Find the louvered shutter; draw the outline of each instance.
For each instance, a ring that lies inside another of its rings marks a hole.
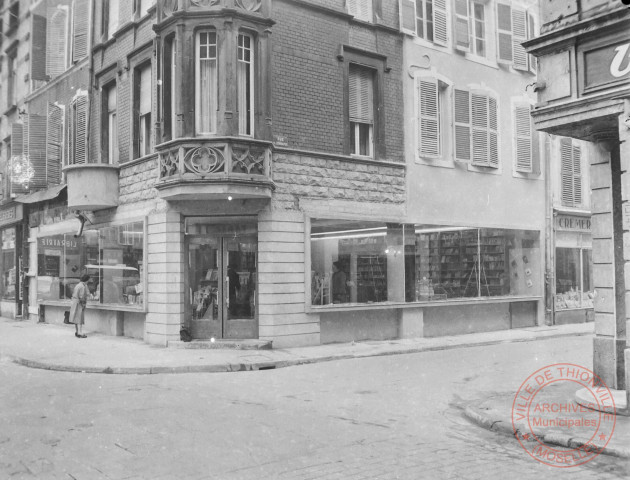
[[[47,185],[58,185],[61,181],[61,174],[63,151],[63,108],[53,104],[48,104],[48,118],[46,136],[46,159],[47,181]]]
[[[499,3],[497,5],[497,22],[498,44],[498,48],[497,61],[500,63],[507,63],[511,64],[513,60],[512,31],[512,13],[510,5]]]
[[[67,41],[68,23],[68,14],[67,7],[57,7],[49,6],[47,11],[48,23],[47,34],[46,69],[46,73],[49,77],[53,78],[65,72],[66,68]]]
[[[416,35],[416,16],[415,12],[416,6],[416,0],[399,0],[399,11],[400,23],[401,31],[407,34]]]
[[[73,6],[73,62],[77,62],[87,55],[88,43],[88,32],[89,10],[89,2],[85,0],[75,0]]]
[[[469,7],[468,0],[455,0],[455,49],[469,53],[470,49],[469,14]]]
[[[527,32],[528,28],[527,23],[527,17],[525,11],[513,8],[512,11],[512,34],[513,56],[513,67],[518,70],[528,70],[528,57],[525,49],[521,43],[527,40]]]
[[[454,107],[455,149],[455,156],[456,160],[468,162],[471,160],[471,129],[470,106],[470,92],[462,89],[454,89]]]
[[[373,80],[371,71],[365,68],[358,67],[350,65],[349,74],[349,116],[350,122],[373,124]]]
[[[528,13],[527,17],[528,19],[528,39],[532,39],[536,37],[534,17]],[[537,73],[537,60],[534,55],[528,54],[528,62],[529,70],[533,73]]]
[[[11,168],[16,157],[20,157],[27,152],[24,151],[25,147],[25,124],[12,123],[11,128]],[[21,184],[13,182],[13,178],[9,178],[11,194],[18,194],[27,193],[28,189]]]
[[[489,153],[489,165],[495,168],[499,167],[498,137],[498,107],[497,100],[492,97],[488,97],[488,110],[489,118],[488,131]]]
[[[485,166],[489,165],[489,161],[488,152],[489,148],[488,139],[488,127],[489,117],[487,96],[471,93],[471,100],[472,134],[472,159],[474,165]]]
[[[43,16],[34,14],[32,17],[32,31],[31,54],[30,58],[31,64],[31,78],[34,80],[46,80],[46,39],[47,19]]]
[[[29,114],[25,115],[23,119],[22,136],[22,151],[24,155],[28,156],[29,154],[29,145],[28,141],[29,135]]]
[[[582,203],[582,184],[581,161],[581,148],[578,146],[573,146],[572,149],[573,177],[573,206],[580,206]]]
[[[440,136],[439,91],[437,79],[426,77],[420,77],[416,79],[416,89],[418,105],[418,115],[417,122],[418,132],[419,152],[420,156],[431,156],[435,157],[440,155]]]
[[[30,183],[31,189],[39,189],[47,187],[46,174],[46,145],[47,117],[42,115],[29,114],[28,131],[28,141],[29,159],[34,171],[34,174]]]
[[[514,109],[515,152],[516,162],[516,171],[523,173],[533,173],[533,136],[530,111],[529,106],[523,105],[516,105]]]
[[[572,144],[571,139],[563,138],[560,143],[561,170],[560,174],[561,178],[561,203],[565,206],[574,206],[573,185],[574,187],[573,176],[573,165]]]
[[[87,96],[79,96],[73,101],[72,124],[72,142],[71,163],[76,164],[86,163],[87,157],[86,133],[87,133]]]
[[[433,43],[439,45],[446,46],[448,42],[447,23],[446,0],[433,0],[433,24],[434,34]]]
[[[349,13],[358,19],[370,22],[372,21],[372,0],[347,0],[347,8]]]

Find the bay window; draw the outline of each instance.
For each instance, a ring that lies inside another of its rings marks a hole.
[[[217,94],[217,36],[215,31],[209,30],[197,32],[196,39],[196,125],[197,133],[212,133],[216,132],[216,118],[218,97]]]
[[[252,35],[245,33],[239,33],[238,38],[237,75],[237,106],[239,114],[239,134],[244,135],[253,135],[254,111],[254,60],[253,49],[254,43]]]

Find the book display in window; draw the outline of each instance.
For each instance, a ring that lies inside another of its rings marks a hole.
[[[383,255],[358,255],[356,260],[357,262],[357,300],[360,303],[378,302],[387,301],[387,258]]]
[[[461,252],[461,233],[457,232],[426,233],[418,236],[416,252],[417,278],[416,296],[418,301],[442,298],[450,298],[459,296],[462,285],[463,276]]]
[[[475,232],[466,239],[465,248],[466,258],[465,262],[469,269],[470,273],[467,280],[464,295],[468,297],[485,296],[499,296],[509,293],[509,285],[507,280],[506,240],[502,231],[481,229],[477,240]],[[482,257],[479,263],[479,253]]]

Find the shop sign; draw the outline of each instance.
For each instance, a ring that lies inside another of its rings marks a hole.
[[[590,217],[575,216],[567,215],[557,215],[555,221],[556,230],[561,231],[587,232],[591,232],[591,221]]]
[[[77,248],[77,240],[66,239],[61,236],[52,236],[50,237],[45,237],[39,238],[40,245],[43,247],[56,247]]]
[[[17,204],[5,209],[0,210],[0,225],[3,225],[15,223],[21,221],[23,216],[23,208],[21,204]]]
[[[590,88],[604,85],[612,83],[624,83],[630,80],[630,41],[626,43],[603,47],[584,52],[585,84],[585,88]]]

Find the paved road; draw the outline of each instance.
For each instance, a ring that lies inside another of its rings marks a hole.
[[[21,479],[228,479],[415,479],[538,479],[550,477],[584,479],[629,478],[630,468],[627,461],[603,456],[586,465],[566,470],[545,466],[532,460],[513,439],[489,432],[467,422],[461,415],[462,404],[498,392],[514,391],[531,372],[549,363],[562,361],[590,365],[591,338],[580,337],[331,362],[276,370],[230,373],[136,376],[65,373],[31,369],[0,362],[0,478]]]

